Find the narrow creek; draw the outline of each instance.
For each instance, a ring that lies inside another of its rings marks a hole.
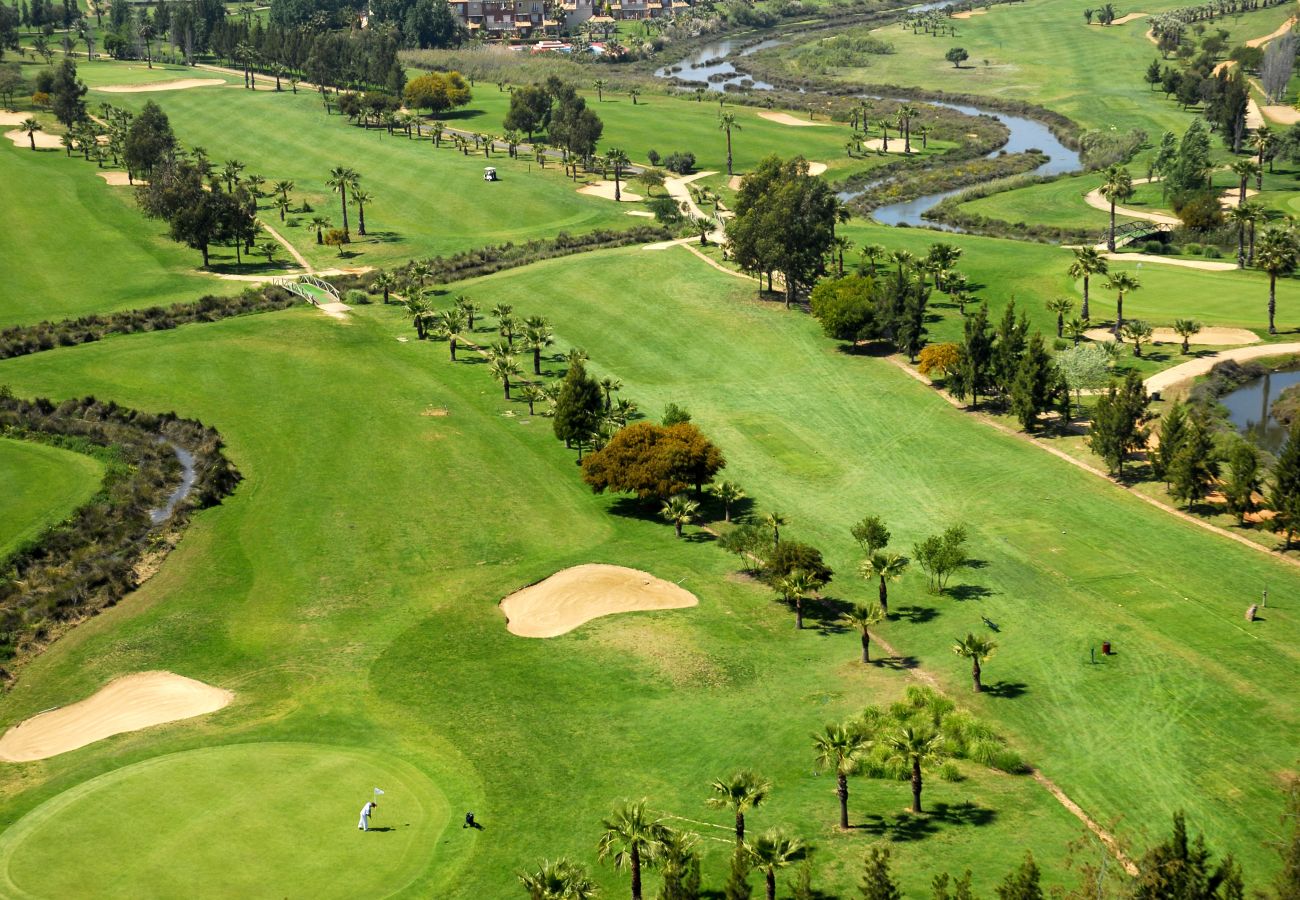
[[[178,505],[188,497],[193,488],[197,478],[194,455],[178,445],[169,442],[169,445],[175,454],[182,467],[181,481],[171,494],[162,508],[150,510],[151,524],[158,525],[169,519]]]
[[[757,90],[773,90],[773,84],[755,80],[736,69],[731,57],[741,57],[782,44],[782,39],[769,39],[737,50],[741,42],[734,39],[725,39],[701,47],[678,63],[655,70],[656,77],[705,82],[709,91],[724,92],[729,85]],[[940,101],[917,101],[948,108],[973,116],[984,115],[999,119],[1010,131],[1008,143],[988,155],[992,157],[1002,152],[1014,153],[1036,148],[1049,156],[1049,160],[1033,172],[1040,175],[1051,175],[1075,171],[1082,167],[1078,153],[1065,146],[1045,124],[1028,118],[984,109],[973,105],[948,103]],[[945,226],[923,220],[923,214],[943,200],[960,192],[963,188],[928,195],[878,208],[871,215],[882,224],[955,230]],[[951,4],[955,0],[939,0],[908,8],[916,12],[940,9]],[[842,200],[851,200],[873,185],[840,194]]]

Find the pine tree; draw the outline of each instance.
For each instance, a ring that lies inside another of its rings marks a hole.
[[[1244,524],[1245,514],[1255,509],[1254,494],[1260,489],[1259,455],[1253,446],[1243,440],[1238,440],[1229,453],[1230,476],[1223,489],[1228,511],[1236,516],[1239,524]]]
[[[1023,355],[1025,351],[1028,328],[1027,316],[1022,312],[1017,318],[1014,298],[1008,303],[996,332],[996,338],[992,353],[992,371],[993,381],[999,394],[1005,395],[1010,393]]]
[[[990,332],[989,313],[987,303],[983,303],[976,312],[965,320],[964,326],[965,336],[959,355],[958,369],[953,380],[953,390],[958,399],[963,400],[969,395],[972,399],[972,406],[978,408],[980,393],[987,394],[990,387],[990,369],[992,357],[992,336]]]
[[[1045,896],[1040,885],[1040,872],[1031,853],[1027,852],[1024,860],[1018,868],[1006,876],[1002,883],[995,888],[995,892],[1000,900],[1044,900]]]
[[[1186,407],[1180,401],[1175,401],[1161,421],[1160,440],[1157,452],[1152,455],[1153,472],[1157,478],[1166,482],[1166,488],[1170,488],[1170,478],[1169,473],[1174,459],[1183,445],[1187,427]]]
[[[1287,548],[1289,547],[1295,532],[1300,529],[1300,418],[1292,426],[1290,433],[1274,467],[1274,481],[1270,502],[1277,515],[1273,518],[1274,530],[1285,532]]]
[[[1279,844],[1279,851],[1282,861],[1282,868],[1275,878],[1274,889],[1276,900],[1300,900],[1300,780],[1292,779],[1289,786],[1286,809],[1283,820],[1288,837]]]
[[[901,900],[902,895],[890,871],[890,852],[888,848],[874,846],[869,848],[865,856],[863,877],[860,887],[862,900]]]
[[[799,869],[795,879],[790,886],[792,900],[816,900],[818,895],[812,887],[812,871],[811,862],[806,859]]]
[[[1026,431],[1033,432],[1037,427],[1039,416],[1047,409],[1054,380],[1054,370],[1041,333],[1034,332],[1022,357],[1011,388],[1012,409]]]
[[[581,453],[581,446],[597,428],[603,408],[603,399],[599,383],[589,376],[581,362],[576,361],[569,366],[557,398],[553,420],[553,429],[556,436],[565,441],[566,447],[577,443]]]
[[[976,900],[972,887],[972,870],[966,869],[960,878],[954,879],[947,873],[936,875],[932,882],[932,900]]]
[[[750,867],[746,848],[742,845],[737,847],[732,855],[731,866],[728,879],[724,886],[724,900],[749,900],[752,896],[752,887],[749,882]]]
[[[1094,410],[1092,428],[1087,440],[1089,447],[1106,461],[1111,474],[1123,476],[1123,464],[1128,454],[1145,443],[1146,433],[1142,426],[1149,400],[1142,382],[1136,372],[1129,370],[1122,385],[1112,384],[1098,400]]]
[[[927,332],[924,323],[930,289],[918,282],[911,285],[904,300],[904,306],[898,321],[897,332],[898,349],[907,354],[909,361],[914,361],[924,344]]]
[[[1170,839],[1151,848],[1138,863],[1140,877],[1132,892],[1132,900],[1167,900],[1172,897],[1181,900],[1242,900],[1244,893],[1239,866],[1230,854],[1218,865],[1213,864],[1211,851],[1207,847],[1202,835],[1190,841],[1182,812],[1174,814],[1174,828]]]
[[[1219,467],[1215,449],[1209,429],[1203,415],[1195,414],[1189,418],[1185,437],[1173,460],[1167,476],[1171,484],[1171,496],[1190,507],[1206,495],[1214,478],[1218,475]]]

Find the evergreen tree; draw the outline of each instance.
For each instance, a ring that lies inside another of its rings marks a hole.
[[[890,872],[890,852],[888,848],[877,846],[871,846],[865,855],[863,876],[860,886],[862,900],[901,900],[902,895]]]
[[[1186,407],[1179,401],[1175,400],[1161,421],[1161,426],[1158,449],[1152,456],[1153,473],[1170,487],[1170,473],[1173,461],[1182,447],[1186,435],[1187,425]]]
[[[1274,890],[1277,900],[1300,900],[1300,780],[1292,779],[1289,786],[1285,812],[1283,818],[1284,829],[1288,836],[1279,846],[1279,851],[1282,861],[1282,868],[1274,879]]]
[[[1213,864],[1211,851],[1206,847],[1203,835],[1193,840],[1188,839],[1184,817],[1181,812],[1174,815],[1174,828],[1170,839],[1151,848],[1138,863],[1140,875],[1132,894],[1133,900],[1240,900],[1244,895],[1239,868],[1230,854],[1218,865]]]
[[[1037,428],[1039,416],[1047,410],[1054,381],[1054,370],[1041,333],[1035,332],[1030,338],[1011,386],[1012,409],[1027,433],[1032,432]]]
[[[812,886],[812,871],[811,862],[805,859],[799,869],[794,881],[790,885],[792,900],[816,900],[820,895],[815,892]],[[1288,896],[1287,900],[1292,900]]]
[[[603,399],[599,383],[588,375],[581,361],[575,361],[568,368],[556,401],[553,419],[553,429],[556,436],[564,440],[567,448],[577,444],[581,453],[581,446],[598,427],[603,409]]]
[[[1149,400],[1142,382],[1136,372],[1129,370],[1123,385],[1112,384],[1098,400],[1094,410],[1092,428],[1087,440],[1089,447],[1106,461],[1111,474],[1123,476],[1123,464],[1128,454],[1143,445],[1147,434],[1142,426]]]
[[[1244,440],[1237,440],[1228,456],[1230,475],[1223,488],[1228,511],[1237,517],[1238,524],[1244,524],[1244,516],[1255,509],[1254,495],[1260,488],[1260,464],[1259,455],[1255,448]]]
[[[77,68],[71,58],[65,57],[56,68],[49,93],[53,112],[61,123],[70,128],[86,116],[84,98],[88,90],[86,86],[77,76]],[[122,3],[118,5],[129,9],[129,4]]]
[[[1287,441],[1277,459],[1273,472],[1274,479],[1270,502],[1276,514],[1273,520],[1274,529],[1285,533],[1288,548],[1296,531],[1300,529],[1300,418],[1292,426]]]
[[[1045,896],[1040,884],[1040,872],[1030,852],[1026,852],[1025,859],[1017,869],[1007,875],[1000,885],[994,889],[999,900],[1044,900]]]
[[[960,878],[954,879],[947,873],[942,873],[934,878],[932,882],[932,900],[975,900],[972,885],[972,873],[968,868]]]
[[[1158,59],[1153,59],[1145,74],[1145,80],[1154,89],[1156,85],[1160,84],[1163,78],[1163,71],[1160,63]]]
[[[1219,466],[1211,434],[1203,415],[1198,413],[1189,417],[1185,437],[1174,457],[1166,477],[1170,480],[1172,496],[1190,507],[1203,498],[1208,492],[1211,484],[1218,474]]]
[[[1017,318],[1014,299],[1008,302],[996,332],[996,338],[992,354],[992,370],[993,382],[998,392],[1003,395],[1009,394],[1020,366],[1021,358],[1025,352],[1028,329],[1027,316],[1022,312]]]
[[[930,289],[918,281],[909,286],[896,330],[897,349],[907,354],[909,361],[914,361],[924,344],[927,332],[924,323]]]
[[[990,389],[992,350],[992,336],[990,332],[989,313],[987,303],[982,303],[977,312],[964,321],[964,340],[959,352],[958,368],[952,380],[954,394],[960,400],[971,397],[973,407],[978,407],[980,394],[988,394]]]
[[[752,896],[752,887],[749,882],[750,866],[748,853],[745,846],[741,845],[736,847],[732,855],[729,876],[724,886],[723,897],[727,900],[749,900]]]

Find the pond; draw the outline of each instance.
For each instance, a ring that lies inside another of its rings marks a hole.
[[[1300,384],[1300,369],[1290,371],[1272,372],[1241,386],[1218,399],[1228,409],[1230,421],[1242,434],[1258,446],[1274,454],[1278,453],[1285,442],[1289,429],[1271,415],[1271,407],[1283,390],[1293,385]]]

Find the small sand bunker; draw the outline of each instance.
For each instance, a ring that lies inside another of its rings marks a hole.
[[[1128,23],[1148,16],[1150,14],[1143,12],[1134,12],[1117,18],[1111,21],[1110,26],[1123,25]],[[1095,26],[1109,27],[1104,25],[1099,21],[1094,21],[1091,24]]]
[[[71,751],[111,736],[210,713],[225,707],[234,698],[232,692],[167,672],[148,672],[118,678],[88,698],[68,706],[39,714],[8,730],[0,739],[0,761],[25,762],[43,759]]]
[[[780,124],[797,127],[827,127],[830,123],[812,121],[807,119],[799,118],[786,112],[761,111],[757,113],[760,118]]]
[[[1202,346],[1234,346],[1257,343],[1261,340],[1259,336],[1250,330],[1239,328],[1211,326],[1203,328],[1190,338],[1190,343]],[[1154,343],[1182,344],[1182,338],[1172,328],[1158,327],[1154,329],[1152,339]],[[1113,332],[1107,328],[1094,328],[1085,332],[1085,336],[1094,341],[1104,341],[1113,339]]]
[[[694,595],[677,585],[644,572],[624,567],[604,564],[589,564],[563,570],[538,583],[509,595],[499,604],[507,619],[507,628],[513,634],[525,637],[554,637],[568,632],[597,617],[619,613],[696,607],[698,600]]]
[[[809,175],[816,176],[822,174],[827,171],[827,164],[819,162],[809,162]]]
[[[626,212],[628,216],[648,218],[654,218],[655,214],[648,211],[636,210]]]
[[[109,185],[114,186],[139,186],[148,184],[147,180],[137,179],[133,182],[128,178],[128,174],[123,171],[100,171],[95,173]]]
[[[63,145],[60,136],[42,131],[37,131],[34,135],[36,149],[61,149]],[[32,143],[27,133],[19,129],[15,129],[5,132],[4,136],[17,146],[30,149]]]
[[[610,200],[615,200],[615,183],[611,180],[598,180],[587,184],[578,189],[578,193]],[[621,200],[629,202],[635,202],[643,199],[640,195],[630,192],[627,188],[625,182],[621,182],[620,192]]]
[[[884,142],[882,138],[872,138],[863,141],[863,145],[866,150],[875,152],[880,151],[891,153],[897,153],[901,154],[905,145],[901,136],[891,136],[890,141],[890,148],[886,151],[884,147]],[[974,139],[978,139],[978,135],[969,135]]]
[[[136,93],[181,90],[227,84],[223,79],[209,78],[191,78],[135,84],[111,85],[99,87],[95,90],[111,93]]]
[[[977,9],[965,11],[953,14],[952,18],[957,19],[968,19],[974,16],[987,14],[990,10],[981,8],[982,9]]]

